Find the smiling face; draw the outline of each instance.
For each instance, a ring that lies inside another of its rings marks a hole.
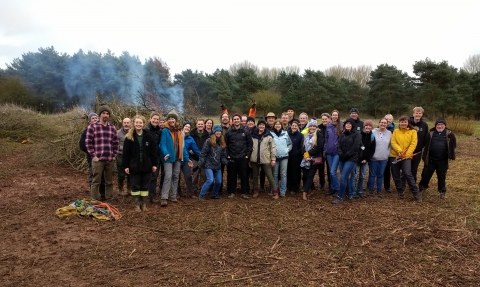
[[[282,124],[287,125],[289,121],[289,115],[287,114],[282,114],[281,119]]]
[[[176,119],[172,117],[171,117],[167,119],[167,121],[170,127],[175,127],[176,121]]]
[[[379,129],[382,131],[384,131],[386,128],[388,124],[388,123],[387,119],[381,119],[379,122]]]
[[[241,118],[239,116],[235,116],[232,118],[233,124],[234,124],[236,128],[240,127],[241,123]]]
[[[261,123],[257,126],[259,133],[263,133],[265,130],[265,124],[263,123]]]
[[[205,123],[205,128],[210,131],[212,130],[213,126],[213,121],[211,120],[207,120]]]
[[[153,127],[157,127],[159,125],[160,117],[157,115],[155,115],[150,118],[150,122]]]
[[[129,118],[125,118],[124,120],[123,118],[122,125],[123,129],[125,130],[129,130],[129,129],[131,125],[131,120]]]
[[[98,117],[96,116],[92,116],[90,120],[90,123],[94,123],[98,121]]]
[[[299,118],[300,123],[301,125],[305,125],[306,124],[308,119],[306,115],[305,114],[301,114]]]
[[[364,126],[364,129],[366,133],[370,133],[372,131],[373,127],[370,125],[368,124]]]
[[[402,120],[400,121],[399,122],[399,127],[402,129],[406,129],[408,126],[408,120]]]
[[[241,122],[242,126],[246,127],[247,125],[247,116],[242,116]]]
[[[344,127],[346,131],[351,131],[352,127],[352,126],[351,122],[346,122]]]
[[[141,132],[145,124],[143,120],[139,118],[135,118],[134,123],[134,127],[137,132]]]
[[[198,120],[196,124],[197,131],[199,132],[203,132],[205,125],[203,120]]]
[[[333,112],[331,116],[332,122],[333,123],[337,123],[339,116],[337,112]]]
[[[276,123],[275,121],[274,128],[274,129],[279,130],[283,129],[282,128],[282,124],[278,121]]]
[[[183,128],[184,133],[188,134],[189,133],[191,128],[190,124],[186,124]]]
[[[311,127],[308,127],[308,131],[309,133],[313,133],[317,130],[317,126],[313,125],[309,126]]]
[[[291,128],[292,132],[297,132],[299,128],[297,122],[293,122],[291,125]]]
[[[293,118],[295,113],[293,109],[288,109],[287,112],[288,115],[291,121],[292,117]]]
[[[326,116],[322,116],[321,120],[323,125],[326,126],[330,121],[330,119]]]
[[[226,125],[227,124],[231,121],[230,120],[228,114],[224,114],[226,113],[222,114],[221,119],[222,124]]]
[[[414,111],[413,115],[415,122],[421,121],[420,120],[423,116],[423,112],[421,110],[418,110]]]

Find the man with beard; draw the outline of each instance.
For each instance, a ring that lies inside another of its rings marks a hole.
[[[118,154],[119,146],[117,131],[114,125],[109,123],[111,112],[110,107],[103,105],[99,107],[98,113],[100,117],[100,121],[90,124],[87,130],[85,143],[89,154],[92,158],[92,165],[93,179],[91,187],[91,197],[96,200],[100,200],[100,196],[99,187],[101,183],[102,173],[105,177],[105,200],[109,200],[113,199],[113,182],[112,182],[115,165],[114,160]]]

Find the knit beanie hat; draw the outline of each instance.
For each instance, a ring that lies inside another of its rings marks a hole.
[[[247,124],[250,120],[251,121],[255,124],[255,119],[253,117],[249,116],[247,118]]]
[[[236,113],[232,116],[232,121],[233,119],[233,118],[238,117],[241,119],[242,119],[242,116],[238,113]]]
[[[356,108],[352,108],[350,111],[350,113],[354,112],[358,114],[359,114],[359,110]]]
[[[176,114],[172,113],[171,113],[167,115],[166,119],[168,120],[170,118],[174,118],[177,122],[178,120],[178,116]]]
[[[308,122],[307,126],[308,128],[312,126],[318,127],[318,124],[316,120],[310,120],[312,121]]]
[[[183,123],[182,128],[184,128],[187,124],[190,125],[191,128],[191,123],[187,121],[188,122],[185,122]]]
[[[373,127],[373,121],[371,120],[366,120],[364,123],[364,127],[368,125],[372,127]]]
[[[213,129],[213,131],[214,133],[218,131],[222,132],[220,131],[222,131],[222,127],[219,125],[215,125]]]
[[[107,111],[111,116],[112,112],[111,114],[111,110],[107,105],[103,105],[99,107],[98,112],[98,114],[99,116],[102,112]]]
[[[438,118],[435,123],[435,127],[438,123],[443,123],[446,127],[447,123],[446,125],[446,120],[443,118]]]
[[[267,124],[265,120],[263,119],[259,119],[257,123],[257,127],[261,124],[265,124],[263,125],[267,126]]]
[[[93,112],[91,112],[88,116],[88,122],[90,122],[92,117],[95,116],[98,118],[98,114],[97,114]]]

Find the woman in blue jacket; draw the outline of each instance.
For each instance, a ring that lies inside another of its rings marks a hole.
[[[287,132],[283,130],[283,126],[280,120],[276,120],[273,125],[274,129],[270,132],[274,139],[276,146],[276,162],[273,168],[273,178],[276,183],[280,182],[279,189],[280,197],[285,197],[286,192],[287,188],[287,170],[289,153],[292,148],[292,143],[289,136]],[[278,198],[277,194],[274,198]],[[278,178],[280,173],[280,179]]]

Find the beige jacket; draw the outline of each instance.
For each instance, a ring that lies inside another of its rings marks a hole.
[[[257,133],[252,133],[253,149],[250,157],[250,161],[259,164],[270,164],[271,162],[276,160],[276,147],[275,142],[273,138],[269,132],[266,132],[259,136]]]

